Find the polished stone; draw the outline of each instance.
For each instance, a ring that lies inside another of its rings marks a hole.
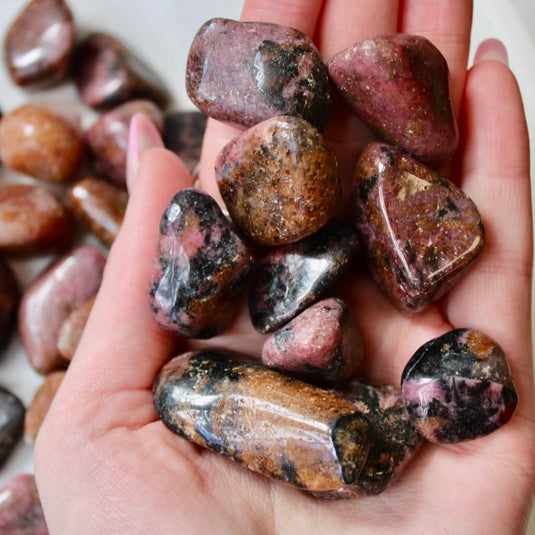
[[[11,267],[4,259],[0,257],[0,351],[5,349],[8,345],[10,341],[15,328],[16,314],[19,302],[21,290],[19,282],[15,273]]]
[[[74,355],[82,336],[94,302],[95,298],[91,297],[81,306],[72,311],[62,323],[59,329],[57,341],[57,349],[62,358],[66,361],[72,361]]]
[[[5,388],[0,387],[0,467],[4,464],[20,440],[22,436],[25,412],[25,408],[21,400],[14,394]]]

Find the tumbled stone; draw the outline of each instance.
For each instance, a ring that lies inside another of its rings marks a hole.
[[[333,382],[346,380],[354,373],[362,357],[362,340],[354,318],[346,302],[339,298],[326,298],[310,306],[288,323],[279,329],[265,341],[262,350],[262,361],[267,366],[290,372],[319,381]]]
[[[16,276],[12,268],[4,259],[0,258],[0,350],[2,350],[8,345],[15,327],[16,313],[20,296],[20,287]]]
[[[455,329],[426,343],[419,348],[408,362],[402,374],[402,394],[407,412],[423,436],[433,443],[456,443],[484,436],[500,428],[510,420],[518,404],[518,395],[511,374],[507,358],[502,349],[495,341],[482,332],[472,329]]]
[[[92,108],[103,109],[112,108],[124,102],[135,99],[148,99],[163,107],[167,103],[169,96],[167,91],[157,75],[124,44],[114,37],[105,33],[99,32],[88,35],[76,48],[73,63],[73,76],[80,96],[85,103]]]
[[[44,380],[35,393],[31,402],[26,411],[24,422],[24,429],[23,433],[24,441],[28,444],[33,445],[46,415],[54,398],[56,393],[60,386],[66,373],[63,369],[46,375]]]
[[[366,122],[378,131],[385,141],[403,148],[428,165],[438,167],[449,162],[455,151],[458,143],[458,130],[450,93],[448,64],[442,54],[432,43],[422,36],[402,34],[397,33],[375,37],[360,42],[334,56],[328,63],[329,74],[337,88],[355,112]]]
[[[132,117],[137,113],[142,113],[151,120],[160,132],[163,128],[163,113],[152,101],[139,99],[126,102],[100,116],[86,132],[85,139],[88,150],[90,163],[98,173],[118,184],[124,186],[126,182],[126,164],[129,128]]]
[[[245,245],[233,230],[217,204],[210,196],[194,189],[186,189],[178,192],[169,203],[161,219],[159,238],[150,281],[150,305],[156,322],[165,329],[184,337],[208,338],[223,332],[230,321],[239,296],[247,282],[252,265],[252,258]]]
[[[337,395],[353,402],[357,410],[368,421],[371,446],[365,463],[356,483],[357,487],[362,494],[373,495],[383,492],[391,483],[397,479],[406,465],[418,450],[423,441],[422,437],[406,412],[400,391],[389,385],[371,386],[356,380],[338,386],[332,391]]]
[[[232,219],[239,231],[256,242],[265,245],[278,245],[299,240],[319,230],[340,209],[341,191],[337,160],[331,148],[327,145],[319,131],[309,123],[297,117],[281,116],[269,119],[247,130],[224,147],[216,160],[216,176],[220,192]]]
[[[94,177],[86,177],[72,185],[68,190],[68,199],[73,212],[86,228],[108,247],[114,242],[122,223],[128,200],[128,194],[125,188],[115,185]]]
[[[480,214],[471,199],[454,184],[400,150],[382,143],[371,143],[361,153],[355,174],[357,223],[374,277],[385,293],[398,308],[409,313],[418,312],[441,297],[452,287],[474,262],[484,249],[485,233]]]
[[[85,302],[82,306],[72,311],[62,323],[58,333],[57,344],[58,351],[62,358],[70,362],[73,358],[85,328],[88,318],[93,306],[94,300],[94,296]]]
[[[0,466],[3,465],[19,441],[22,435],[24,422],[25,408],[22,402],[16,395],[4,388],[0,386]]]
[[[64,250],[72,243],[75,232],[75,228],[73,218],[59,197],[47,188],[38,185],[17,183],[5,183],[0,185],[0,252],[5,254],[28,255]]]
[[[198,31],[191,45],[187,61],[186,86],[188,96],[199,109],[211,117],[237,126],[248,127],[277,115],[296,115],[323,129],[329,120],[331,108],[330,90],[327,70],[319,53],[310,39],[298,30],[274,24],[258,22],[241,22],[219,18],[215,18],[206,22]]]
[[[57,183],[63,183],[73,179],[81,167],[83,156],[83,143],[80,133],[70,121],[58,113],[44,106],[35,104],[25,104],[6,114],[0,122],[0,158],[4,165],[16,171],[41,179]]]
[[[97,293],[101,283],[106,257],[101,250],[88,244],[76,248],[60,258],[42,272],[28,287],[24,293],[19,309],[18,323],[21,340],[31,365],[37,372],[45,374],[68,365],[58,352],[57,343],[59,330],[63,322],[72,311],[78,308]]]
[[[353,404],[327,391],[281,374],[245,357],[207,350],[181,354],[165,365],[158,376],[153,388],[154,404],[158,415],[169,429],[201,446],[211,449],[241,464],[251,470],[302,489],[330,497],[332,492],[341,491],[350,495],[364,463],[368,452],[367,426],[365,420],[356,412]]]
[[[41,87],[54,85],[65,78],[70,66],[75,42],[75,29],[72,13],[65,0],[33,0],[25,6],[7,31],[4,42],[4,55],[11,78],[17,85],[25,87]]]
[[[0,488],[0,532],[5,535],[49,535],[43,511],[35,482],[34,476],[30,474],[21,474],[8,481],[4,486]]]
[[[272,332],[281,327],[321,297],[348,266],[359,250],[358,235],[354,229],[340,222],[333,220],[316,233],[298,242],[271,248],[257,264],[252,278],[249,299],[249,309],[252,322],[256,330],[263,333]]]
[[[194,172],[200,160],[204,134],[207,122],[207,116],[203,113],[197,111],[187,112],[175,111],[164,116],[163,140],[165,147],[177,154],[182,160],[191,173]]]

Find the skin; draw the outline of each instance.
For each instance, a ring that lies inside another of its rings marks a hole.
[[[176,190],[192,184],[185,166],[163,148],[151,148],[142,152],[136,165],[129,165],[130,200],[122,229],[111,250],[104,280],[77,352],[38,437],[35,452],[35,475],[51,533],[129,533],[308,534],[341,533],[364,534],[523,533],[535,479],[535,414],[531,338],[532,223],[531,219],[528,136],[517,83],[505,63],[486,59],[482,51],[471,70],[466,69],[472,3],[465,0],[384,0],[375,3],[368,0],[246,0],[242,17],[247,20],[262,20],[294,26],[314,37],[325,59],[364,37],[397,30],[425,35],[445,54],[451,69],[453,94],[460,119],[461,143],[456,160],[447,172],[478,205],[487,229],[488,247],[471,271],[442,301],[417,317],[404,317],[389,304],[365,273],[340,284],[363,334],[366,355],[359,373],[368,380],[398,385],[404,365],[421,344],[453,328],[472,327],[488,333],[500,343],[509,358],[521,402],[514,418],[494,435],[452,446],[425,446],[396,482],[379,496],[339,501],[319,501],[286,485],[258,476],[223,458],[171,434],[155,416],[150,389],[159,368],[173,355],[193,346],[157,329],[147,305],[147,288],[161,213]],[[329,128],[326,135],[337,151],[346,179],[368,132],[337,103],[337,129]],[[244,306],[226,335],[207,342],[259,355],[263,337],[253,332]],[[236,131],[211,121],[206,137],[200,179],[203,188],[214,193],[213,162],[218,151]]]

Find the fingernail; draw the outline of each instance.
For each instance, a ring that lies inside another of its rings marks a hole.
[[[503,43],[497,39],[487,39],[480,44],[474,56],[474,64],[484,61],[497,61],[506,65],[508,65],[508,57],[506,49]]]
[[[152,147],[164,147],[162,139],[158,131],[153,122],[149,120],[146,116],[140,113],[136,113],[131,120],[129,130],[127,154],[127,187],[130,192],[133,187],[139,163],[139,158],[143,151]]]

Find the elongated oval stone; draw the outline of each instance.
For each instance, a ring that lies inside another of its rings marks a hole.
[[[271,248],[258,264],[252,278],[249,299],[250,316],[255,329],[263,333],[271,332],[281,327],[322,296],[348,266],[359,250],[359,242],[356,230],[333,219],[324,227],[314,234],[298,242]]]
[[[402,34],[390,34],[367,39],[358,43],[334,56],[328,63],[329,74],[340,93],[359,116],[379,132],[383,139],[408,151],[418,159],[436,168],[449,162],[458,144],[458,130],[450,94],[448,65],[440,51],[428,40],[422,36]]]
[[[506,355],[498,344],[484,333],[473,329],[456,329],[429,341],[418,349],[406,365],[402,375],[402,393],[407,412],[421,433],[428,441],[436,443],[456,443],[477,438],[489,434],[506,424],[512,418],[518,403],[518,395],[510,371]]]
[[[317,49],[309,38],[297,30],[274,24],[257,22],[241,22],[219,18],[215,18],[206,22],[198,31],[191,45],[187,63],[186,86],[188,96],[199,109],[211,117],[237,126],[248,127],[277,115],[297,115],[315,125],[321,130],[325,127],[330,117],[331,101],[327,70]]]
[[[184,337],[209,338],[224,331],[232,318],[232,313],[237,304],[237,299],[248,280],[253,260],[244,243],[234,231],[217,204],[210,196],[194,189],[186,189],[178,192],[169,203],[161,219],[159,238],[151,276],[149,298],[151,309],[156,322],[163,328]]]
[[[265,245],[278,245],[299,240],[317,231],[340,209],[341,189],[336,157],[317,129],[299,117],[282,116],[269,119],[247,130],[224,147],[216,160],[216,176],[219,189],[233,221],[242,233],[256,242]]]
[[[0,258],[0,350],[3,350],[8,345],[15,327],[16,313],[20,297],[20,286],[14,271],[11,267],[4,259]]]
[[[27,4],[9,28],[4,41],[4,54],[11,78],[17,85],[25,87],[41,87],[54,85],[64,79],[70,66],[75,42],[75,29],[72,13],[65,0],[33,0]]]
[[[290,372],[322,382],[334,382],[346,380],[354,373],[362,357],[362,340],[354,318],[346,302],[339,298],[326,298],[310,306],[268,338],[264,343],[262,350],[262,361],[267,366]]]
[[[181,354],[164,366],[154,384],[153,393],[156,411],[166,426],[174,432],[202,446],[213,450],[256,472],[287,483],[301,489],[326,494],[338,490],[350,492],[368,454],[367,424],[356,411],[353,404],[319,388],[281,374],[245,357],[206,350]]]
[[[385,293],[398,308],[408,313],[419,312],[445,294],[459,279],[482,253],[485,242],[485,232],[479,211],[471,199],[454,184],[398,149],[382,143],[372,143],[366,147],[360,156],[355,174],[356,184],[356,220],[374,277]]]
[[[14,394],[5,388],[0,387],[0,466],[2,466],[22,437],[25,412],[25,408],[21,400]]]

